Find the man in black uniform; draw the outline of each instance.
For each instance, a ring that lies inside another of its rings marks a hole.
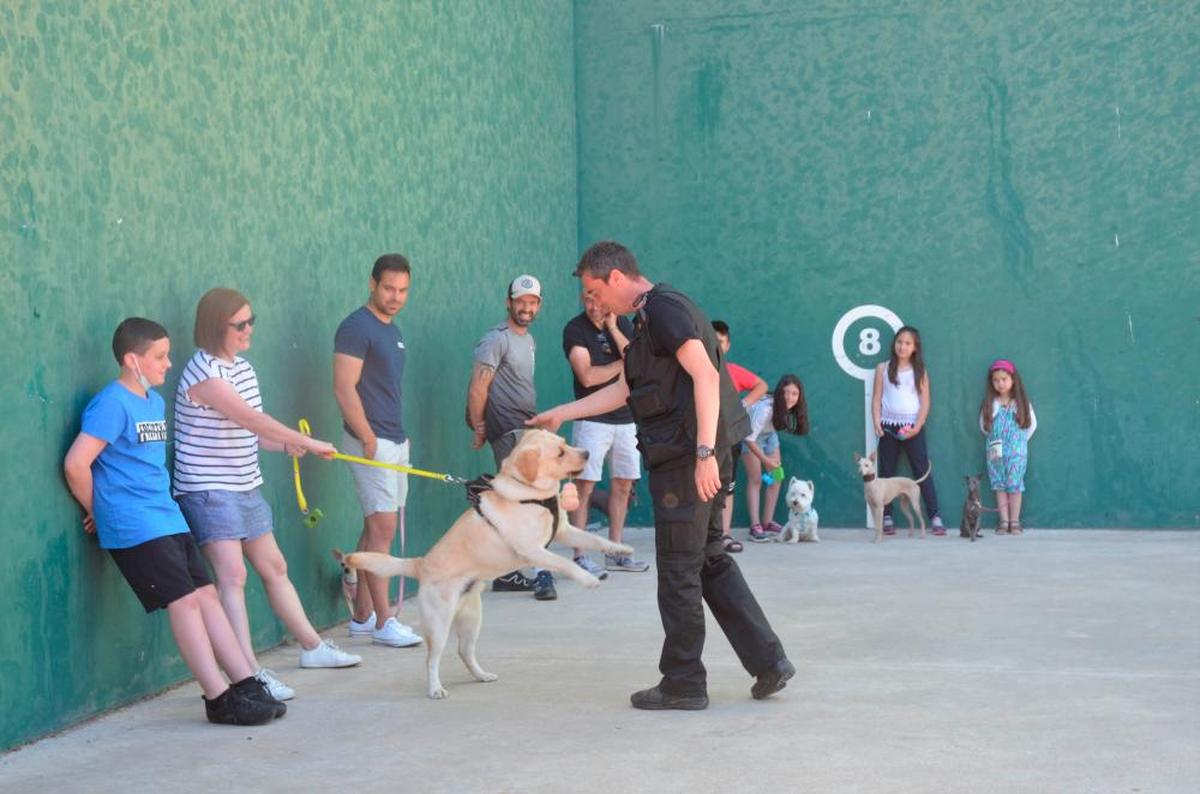
[[[664,283],[654,284],[641,274],[632,252],[616,242],[600,242],[585,251],[576,269],[586,293],[616,315],[637,311],[634,337],[626,349],[623,377],[585,398],[541,412],[527,423],[555,431],[565,421],[607,412],[627,401],[638,427],[638,444],[647,464],[655,521],[659,609],[665,632],[658,685],[632,694],[632,706],[643,709],[702,709],[707,706],[706,673],[701,657],[705,636],[703,601],[707,603],[746,670],[757,678],[750,693],[761,700],[783,688],[795,671],[734,560],[722,549],[722,508],[732,467],[731,446],[747,434],[750,423],[724,366],[710,321],[689,298]]]

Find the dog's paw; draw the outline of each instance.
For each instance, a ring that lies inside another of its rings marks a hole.
[[[612,555],[633,556],[635,550],[631,546],[624,544],[612,544],[611,549],[607,550],[608,554]]]
[[[429,688],[428,698],[437,700],[448,698],[448,693],[442,686],[438,685],[438,686]]]
[[[475,675],[476,680],[480,682],[487,683],[493,682],[499,679],[499,675],[484,671],[479,671],[481,672]]]
[[[595,589],[599,587],[601,583],[599,579],[592,574],[584,572],[584,576],[579,578],[577,581],[584,587],[588,589]]]

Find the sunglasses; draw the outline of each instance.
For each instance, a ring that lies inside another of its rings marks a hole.
[[[248,326],[253,327],[256,321],[256,315],[252,315],[249,319],[238,322],[231,322],[227,324],[239,332],[244,332]]]

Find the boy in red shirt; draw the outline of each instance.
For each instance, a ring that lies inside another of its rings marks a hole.
[[[749,392],[742,399],[742,405],[748,408],[768,392],[768,385],[762,378],[743,367],[726,360],[725,365],[739,394],[743,392]],[[743,551],[743,544],[731,537],[731,526],[733,510],[733,495],[737,474],[737,465],[741,455],[741,442],[733,448],[733,461],[734,469],[728,488],[728,493],[723,512],[723,545],[726,552],[735,553]],[[712,326],[716,334],[723,356],[727,354],[730,347],[730,337],[729,326],[721,320],[713,320]]]

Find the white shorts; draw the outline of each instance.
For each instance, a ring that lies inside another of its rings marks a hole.
[[[365,516],[385,512],[394,512],[406,504],[408,485],[408,474],[397,471],[348,462],[359,501]],[[410,445],[407,439],[402,445],[379,437],[375,457],[376,461],[408,466],[410,462],[409,453]],[[350,455],[363,457],[363,444],[347,432],[343,432],[340,451]]]
[[[597,483],[601,478],[603,465],[607,457],[610,462],[610,476],[619,479],[636,480],[640,478],[640,456],[637,447],[635,423],[613,424],[590,421],[576,421],[573,425],[572,445],[588,450],[589,458],[578,479]]]

